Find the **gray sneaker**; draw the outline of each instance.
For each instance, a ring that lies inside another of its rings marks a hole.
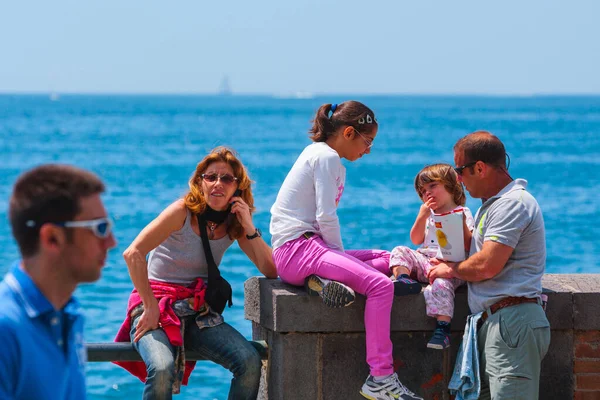
[[[407,388],[400,382],[396,373],[395,373],[386,379],[380,382],[375,382],[370,374],[361,389],[360,394],[364,397],[371,400],[423,400],[423,398],[416,395]]]
[[[347,286],[339,282],[323,278],[316,275],[312,275],[307,278],[305,285],[308,294],[312,296],[320,295],[325,305],[336,308],[347,306],[353,303],[355,299],[355,292]]]

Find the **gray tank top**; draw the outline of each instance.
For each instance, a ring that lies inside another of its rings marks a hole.
[[[179,284],[187,286],[199,277],[207,281],[208,275],[208,266],[204,252],[201,237],[194,232],[191,226],[192,214],[188,208],[183,228],[174,232],[148,255],[148,277],[153,280]],[[233,242],[227,234],[223,238],[209,241],[215,263],[218,267],[225,252]]]

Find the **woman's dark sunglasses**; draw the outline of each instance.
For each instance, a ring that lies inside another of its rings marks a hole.
[[[471,167],[477,163],[479,161],[475,161],[470,163],[469,163],[459,167],[454,167],[455,172],[461,177],[464,170],[465,169]]]
[[[211,183],[219,181],[224,184],[229,185],[233,183],[239,179],[229,174],[219,175],[215,173],[211,173],[213,174],[203,174],[201,175],[204,180]]]

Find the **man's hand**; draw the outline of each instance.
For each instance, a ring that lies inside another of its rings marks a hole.
[[[444,262],[434,258],[432,258],[429,260],[432,266],[427,275],[430,284],[432,284],[436,278],[445,278],[449,279],[455,277],[454,270],[456,263]]]

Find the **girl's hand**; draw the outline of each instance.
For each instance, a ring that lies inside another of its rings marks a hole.
[[[253,223],[252,218],[249,207],[244,201],[241,197],[236,197],[231,198],[232,205],[231,212],[235,214],[238,220],[244,229],[247,235],[251,235],[254,234],[256,229]]]
[[[420,216],[427,216],[427,217],[437,208],[437,204],[434,200],[434,199],[430,197],[425,200],[425,201],[421,206],[419,212]]]
[[[418,214],[412,227],[410,231],[410,238],[412,243],[416,245],[420,245],[424,243],[425,237],[425,229],[428,218],[431,216],[432,211],[431,206],[436,203],[429,197],[425,201],[420,207]]]
[[[470,251],[472,237],[472,233],[470,229],[467,225],[467,218],[465,213],[463,211],[463,225],[464,243],[465,251],[467,256],[469,255]]]

